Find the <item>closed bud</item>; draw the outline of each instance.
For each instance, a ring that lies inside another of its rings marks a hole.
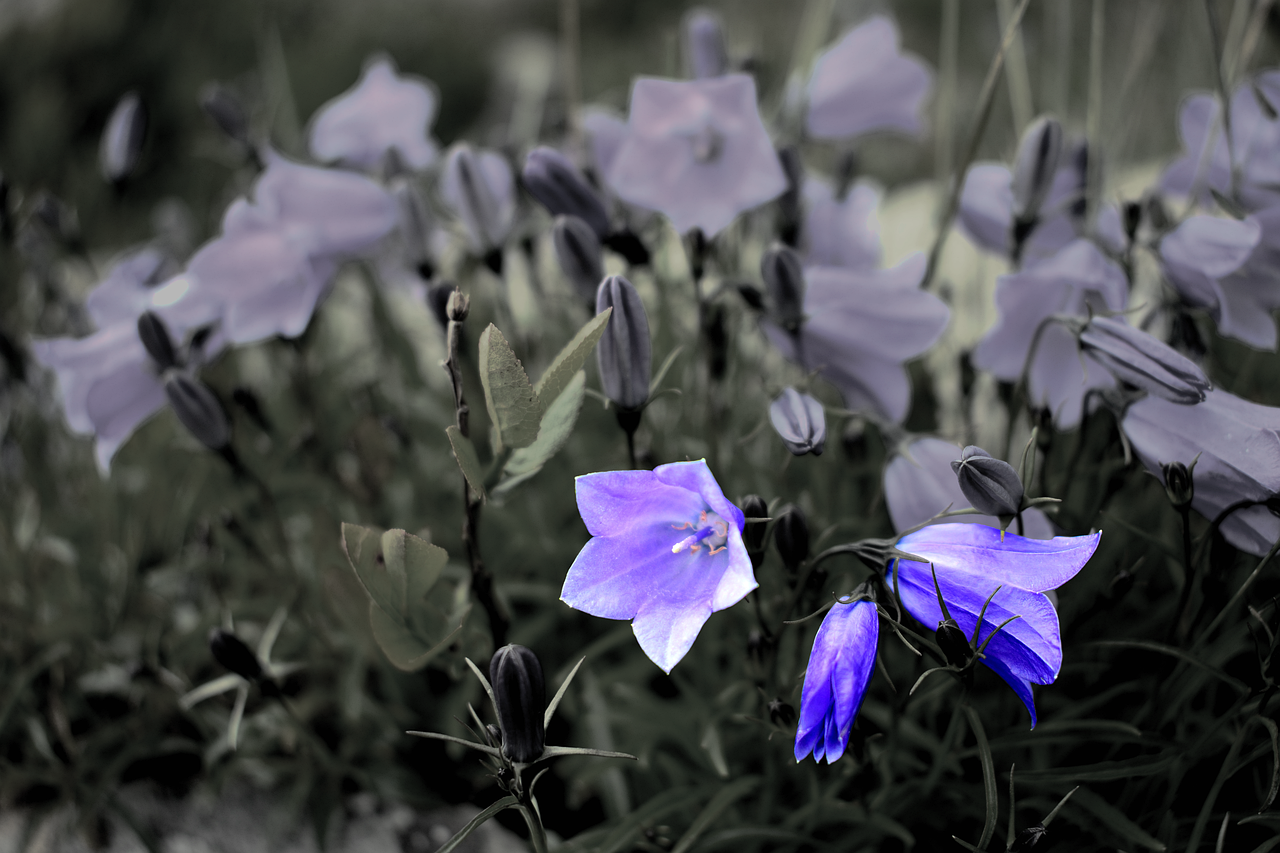
[[[1034,221],[1038,216],[1042,206],[1050,191],[1062,152],[1063,144],[1063,132],[1060,123],[1052,117],[1042,116],[1030,124],[1020,140],[1012,177],[1013,209],[1015,221]]]
[[[966,636],[954,620],[947,619],[939,624],[935,634],[935,641],[949,664],[958,668],[962,668],[972,659],[973,651]]]
[[[765,253],[761,262],[761,274],[771,301],[775,321],[790,333],[797,333],[804,320],[804,303],[805,285],[801,260],[795,250],[785,246],[776,246]]]
[[[752,521],[753,518],[766,518],[768,511],[767,505],[763,498],[753,493],[742,498],[739,502],[739,506],[745,518],[745,524],[741,535],[743,543],[748,553],[759,552],[764,548],[767,525],[767,521]]]
[[[597,234],[588,223],[576,216],[564,215],[556,218],[552,233],[553,243],[560,268],[586,302],[591,303],[604,276],[604,271],[601,244]]]
[[[1122,205],[1122,221],[1124,232],[1129,243],[1133,243],[1142,221],[1142,206],[1139,202],[1127,201]]]
[[[455,288],[449,295],[446,307],[448,319],[453,322],[463,322],[468,318],[470,301],[468,296],[459,289]]]
[[[164,391],[179,420],[195,438],[211,450],[222,451],[230,446],[230,424],[220,401],[208,387],[182,372],[170,371],[164,376]]]
[[[510,228],[510,217],[502,211],[503,204],[490,180],[496,177],[501,159],[490,153],[478,154],[467,143],[459,143],[453,147],[446,158],[440,180],[441,193],[467,228],[473,239],[473,244],[488,266],[500,275],[501,265],[501,247]],[[509,180],[509,172],[502,165],[504,176]]]
[[[200,106],[219,129],[229,138],[247,147],[249,143],[249,117],[248,112],[240,98],[227,88],[217,83],[210,83],[203,88],[199,97]]]
[[[1023,486],[1014,468],[1002,460],[994,459],[982,449],[975,446],[968,446],[963,450],[961,459],[951,463],[963,493],[971,505],[981,513],[998,516],[1013,516],[1020,510],[1024,494]]]
[[[161,372],[177,366],[177,358],[171,337],[163,321],[152,311],[144,311],[137,320],[138,335],[144,347]]]
[[[796,718],[795,709],[790,705],[780,699],[775,699],[768,703],[768,710],[771,722],[778,726],[788,729],[792,727],[795,723]]]
[[[1194,460],[1190,467],[1180,462],[1163,464],[1162,469],[1165,482],[1165,492],[1172,505],[1177,509],[1182,510],[1190,505],[1194,497],[1194,489],[1193,470],[1196,463]]]
[[[609,276],[601,282],[596,295],[596,314],[612,307],[613,312],[596,349],[597,358],[604,392],[610,400],[623,409],[639,409],[648,400],[651,366],[651,346],[647,317],[638,293],[628,280],[621,276]]]
[[[529,152],[523,168],[522,181],[526,189],[554,216],[576,216],[592,228],[598,238],[604,238],[610,231],[609,217],[601,199],[582,174],[567,157],[550,147],[540,146]]]
[[[1018,833],[1009,849],[1010,853],[1023,853],[1036,847],[1048,832],[1044,824],[1037,824],[1032,826],[1025,828]]]
[[[800,393],[789,386],[770,406],[770,421],[788,450],[796,456],[812,453],[816,456],[823,452],[826,435],[825,415],[821,403],[810,395]]]
[[[793,571],[809,557],[810,537],[807,521],[801,509],[793,504],[787,504],[779,514],[774,529],[774,538],[775,546],[787,569]]]
[[[521,645],[509,644],[497,650],[491,659],[489,673],[499,725],[502,735],[502,752],[513,763],[529,763],[541,757],[544,750],[544,713],[546,704],[543,671],[539,660],[532,650]]]
[[[1117,317],[1092,317],[1079,334],[1079,343],[1082,351],[1103,365],[1119,379],[1148,393],[1176,403],[1191,404],[1203,402],[1211,384],[1200,367],[1165,343]]]
[[[704,8],[698,8],[691,11],[686,17],[684,23],[684,44],[688,69],[692,78],[699,79],[721,76],[728,71],[728,59],[722,24],[718,15]]]
[[[100,165],[103,176],[108,182],[119,183],[128,178],[134,171],[140,158],[147,126],[147,112],[139,95],[135,92],[129,92],[120,99],[110,116],[101,138],[99,153]]]
[[[263,676],[263,669],[257,655],[235,634],[220,628],[216,628],[210,631],[209,638],[210,651],[217,662],[229,671],[249,681],[256,681]]]
[[[764,302],[763,295],[760,289],[749,283],[743,282],[735,283],[735,288],[740,296],[748,307],[756,311],[761,311],[764,307]]]
[[[408,180],[401,179],[394,182],[392,186],[392,194],[397,204],[399,215],[399,230],[405,246],[405,258],[409,265],[421,273],[425,270],[432,270],[430,243],[434,225],[433,218],[425,201],[415,185]],[[423,275],[424,279],[431,275]]]

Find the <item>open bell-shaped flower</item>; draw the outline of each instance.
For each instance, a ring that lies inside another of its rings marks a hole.
[[[597,360],[605,395],[623,410],[638,410],[648,401],[652,357],[648,322],[644,307],[636,290],[627,279],[621,276],[609,276],[600,283],[596,298],[596,314],[612,308],[613,312],[596,348]]]

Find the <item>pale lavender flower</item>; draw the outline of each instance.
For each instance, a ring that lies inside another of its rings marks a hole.
[[[818,139],[846,139],[876,130],[888,129],[916,135],[923,131],[922,106],[932,86],[932,76],[927,66],[915,56],[901,53],[899,32],[893,21],[883,16],[874,16],[846,34],[816,60],[808,85],[807,132]]]
[[[1068,329],[1048,319],[1055,315],[1086,317],[1091,309],[1100,312],[1119,312],[1126,309],[1128,294],[1124,272],[1087,240],[1078,240],[1051,257],[998,279],[995,297],[1000,319],[973,351],[973,364],[1002,380],[1016,382],[1027,369],[1031,401],[1049,409],[1059,429],[1072,429],[1081,421],[1084,398],[1089,389],[1114,385],[1114,379],[1104,367],[1086,356],[1079,355],[1075,337]]]
[[[813,176],[806,176],[803,183],[804,215],[800,242],[805,263],[814,266],[844,267],[857,270],[867,270],[879,267],[882,255],[877,211],[883,194],[879,188],[867,181],[859,181],[850,186],[843,198],[837,198],[829,183]]]
[[[388,152],[394,150],[404,164],[417,171],[429,167],[437,158],[437,147],[428,134],[436,114],[438,98],[433,85],[422,79],[399,75],[392,60],[384,55],[369,63],[355,87],[327,103],[316,113],[310,133],[310,151],[317,160],[340,163],[346,166],[371,171],[381,167]]]
[[[144,311],[154,306],[151,301],[159,283],[166,279],[172,262],[164,253],[153,247],[145,247],[121,256],[111,267],[106,275],[86,296],[85,307],[96,327],[102,329],[121,321],[133,321]]]
[[[978,246],[1008,258],[1013,255],[1014,200],[1012,171],[1005,163],[976,163],[967,171],[961,194],[958,217],[963,230]],[[1028,262],[1051,256],[1077,238],[1076,219],[1072,209],[1073,204],[1082,198],[1084,175],[1076,157],[1068,156],[1055,173],[1053,183],[1041,208],[1038,222],[1028,235],[1022,248],[1021,257]]]
[[[691,77],[699,79],[720,76],[728,71],[729,64],[722,22],[719,15],[705,8],[697,8],[688,12],[683,25],[683,32],[686,61]]]
[[[467,143],[456,143],[448,152],[440,183],[440,192],[445,203],[463,223],[473,250],[481,254],[500,248],[505,241],[514,223],[516,197],[514,179],[510,165],[502,155],[493,151],[476,151]]]
[[[809,394],[802,394],[792,387],[788,387],[771,403],[769,411],[771,424],[791,453],[798,456],[810,453],[821,455],[824,449],[826,437],[825,414],[821,403]]]
[[[708,79],[684,81],[638,78],[633,85],[627,135],[613,159],[605,179],[615,194],[626,202],[663,213],[681,234],[698,227],[709,238],[728,226],[738,214],[756,207],[780,195],[787,187],[787,180],[757,108],[755,82],[749,75],[733,74]]]
[[[581,121],[589,141],[589,150],[596,174],[602,180],[608,175],[614,161],[628,134],[627,122],[611,112],[599,107],[589,107],[583,110]]]
[[[1131,326],[1121,317],[1096,316],[1086,323],[1078,336],[1081,351],[1108,368],[1116,377],[1138,388],[1176,403],[1193,404],[1203,401],[1205,393],[1211,386],[1202,369],[1192,361],[1152,335]]]

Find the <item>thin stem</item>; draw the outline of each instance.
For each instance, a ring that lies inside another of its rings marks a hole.
[[[1185,632],[1189,626],[1190,591],[1198,577],[1197,565],[1193,559],[1189,512],[1189,506],[1181,506],[1179,510],[1181,521],[1184,564],[1184,582],[1174,614],[1166,634],[1166,641],[1171,643],[1176,634],[1181,639],[1185,639]]]
[[[1086,118],[1086,133],[1089,150],[1086,180],[1086,221],[1091,227],[1095,220],[1102,185],[1101,128],[1103,89],[1103,56],[1105,37],[1106,0],[1093,0],[1091,21],[1089,67],[1089,89]]]
[[[1205,0],[1204,4],[1208,20],[1211,45],[1215,62],[1217,90],[1221,106],[1221,117],[1229,168],[1229,195],[1234,199],[1238,182],[1237,165],[1234,155],[1231,112],[1231,99],[1223,56],[1224,50],[1218,17],[1213,0]]]
[[[547,853],[547,838],[539,816],[533,807],[522,803],[517,808],[525,821],[530,833],[531,844],[535,853]]]

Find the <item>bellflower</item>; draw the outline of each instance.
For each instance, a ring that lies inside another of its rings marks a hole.
[[[825,413],[820,402],[808,394],[802,394],[792,387],[787,387],[770,405],[769,412],[772,425],[790,452],[798,456],[810,453],[821,455],[825,446],[826,432]]]
[[[1176,403],[1191,404],[1202,402],[1206,391],[1212,386],[1200,367],[1168,345],[1149,334],[1128,324],[1123,318],[1098,316],[1091,319],[1080,332],[1079,343],[1081,350],[1110,370],[1116,377],[1148,392]]]
[[[574,216],[590,225],[600,239],[608,236],[611,230],[608,214],[600,197],[570,160],[558,151],[546,146],[535,147],[527,156],[521,177],[526,189],[554,216]]]
[[[847,746],[852,724],[860,708],[874,669],[879,631],[879,623],[876,605],[868,600],[858,600],[847,604],[837,602],[827,614],[815,637],[805,675],[794,752],[797,762],[812,753],[815,761],[833,763],[842,756]]]
[[[684,657],[710,613],[730,607],[757,586],[742,538],[744,514],[725,498],[704,460],[664,464],[651,471],[619,471],[588,474],[576,478],[577,505],[591,537],[569,569],[560,598],[571,607],[602,618],[629,619],[643,652],[667,673]]]
[[[1221,390],[1209,390],[1203,403],[1183,406],[1152,395],[1128,407],[1121,426],[1140,459],[1151,473],[1165,483],[1164,465],[1177,462],[1189,467],[1195,460],[1193,508],[1210,520],[1239,501],[1264,501],[1280,493],[1280,409],[1252,403]],[[1220,529],[1225,539],[1237,548],[1261,557],[1280,536],[1280,519],[1264,506],[1258,505],[1235,510],[1224,521]]]
[[[463,223],[473,250],[481,254],[500,248],[511,230],[515,213],[515,192],[514,179],[510,165],[501,154],[491,151],[476,151],[467,143],[457,143],[449,150],[440,182],[440,191],[445,203]]]
[[[124,254],[112,265],[107,274],[86,296],[85,309],[99,330],[119,322],[132,322],[144,311],[153,307],[158,284],[168,278],[172,261],[158,249],[149,246]]]
[[[800,242],[807,265],[841,267],[857,270],[876,269],[881,263],[880,229],[877,212],[882,194],[879,188],[867,181],[858,181],[848,188],[844,196],[838,198],[830,185],[819,178],[808,176],[803,181],[804,216]]]
[[[903,606],[926,627],[935,627],[945,619],[937,601],[939,589],[949,612],[965,636],[976,636],[979,646],[990,637],[982,662],[1009,684],[1030,712],[1033,729],[1037,718],[1030,684],[1049,684],[1056,680],[1063,659],[1057,611],[1044,593],[1057,588],[1076,575],[1096,551],[1101,534],[1040,540],[1026,538],[983,525],[967,524],[937,524],[900,538],[895,547],[928,561],[898,560],[895,585]],[[894,587],[894,565],[889,566],[885,582]],[[1007,623],[991,638],[997,626],[1014,616],[1021,617]],[[978,626],[978,614],[983,613],[982,626]],[[984,612],[984,603],[995,592]]]
[[[681,234],[698,227],[710,238],[730,224],[737,215],[779,196],[787,187],[786,178],[757,108],[755,81],[743,73],[685,82],[641,77],[633,85],[627,133],[607,172],[607,183],[623,201],[663,213]]]
[[[859,271],[817,266],[805,270],[804,321],[794,336],[772,321],[764,323],[764,332],[784,356],[821,375],[840,389],[849,408],[870,411],[898,423],[905,418],[910,403],[910,383],[903,362],[922,354],[939,338],[949,319],[949,309],[938,297],[919,289],[926,266],[925,256],[916,254],[892,269]]]
[[[1015,213],[1014,176],[1009,167],[1001,163],[976,163],[966,172],[957,216],[965,233],[980,247],[1008,258],[1013,257]],[[1082,201],[1087,172],[1083,146],[1064,152],[1047,193],[1040,206],[1036,222],[1027,235],[1021,249],[1021,258],[1028,262],[1049,257],[1076,239],[1079,222],[1077,203]]]
[[[1054,315],[1086,316],[1090,308],[1100,311],[1119,312],[1126,308],[1128,290],[1124,272],[1087,240],[1077,240],[1050,258],[998,279],[995,298],[1000,318],[974,350],[973,364],[1006,381],[1018,381],[1030,356],[1028,372],[1030,399],[1048,407],[1059,429],[1073,429],[1081,420],[1084,397],[1088,389],[1115,384],[1109,372],[1088,356],[1080,357],[1074,334],[1048,318]]]
[[[918,136],[923,130],[921,115],[923,103],[932,87],[932,76],[927,66],[913,55],[901,53],[899,32],[893,20],[877,15],[851,30],[816,60],[807,88],[808,102],[806,129],[814,138],[835,140],[846,139],[876,130],[889,129]]]
[[[599,107],[587,107],[582,114],[582,125],[589,139],[589,152],[596,173],[602,180],[608,175],[614,161],[628,134],[627,122],[613,113]]]
[[[310,132],[310,151],[317,160],[337,163],[367,171],[379,169],[389,151],[395,150],[402,162],[417,171],[431,166],[437,156],[437,147],[428,134],[436,113],[438,98],[433,86],[427,81],[399,75],[392,60],[384,56],[369,62],[354,88],[324,105],[316,114]]]

